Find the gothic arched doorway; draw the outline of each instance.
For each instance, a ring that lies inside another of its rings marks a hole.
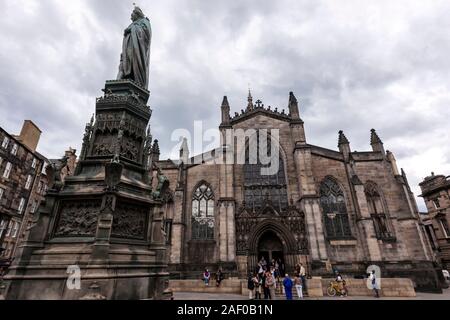
[[[258,244],[258,257],[261,261],[262,257],[269,263],[273,260],[278,261],[284,262],[284,250],[282,242],[278,236],[272,231],[266,231],[261,237]]]

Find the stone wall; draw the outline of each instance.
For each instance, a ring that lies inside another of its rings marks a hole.
[[[171,280],[169,286],[173,292],[189,292],[202,293],[225,294],[240,294],[244,296],[248,296],[247,280],[227,279],[222,282],[218,289],[215,285],[215,281],[211,280],[210,285],[206,287],[203,281],[199,280]],[[381,289],[379,293],[381,297],[416,297],[413,282],[409,279],[391,278],[381,279]],[[347,287],[350,296],[357,297],[374,296],[373,290],[368,289],[366,279],[346,279]],[[327,289],[332,279],[326,279],[314,278],[308,280],[308,297],[313,298],[327,297]]]
[[[381,297],[415,297],[416,295],[414,288],[413,282],[409,279],[399,278],[383,278],[380,285],[381,289],[379,293]],[[367,284],[367,279],[346,279],[346,284],[348,291],[349,296],[373,296],[374,294],[373,290],[368,289]],[[330,283],[334,279],[321,279],[321,283],[323,291],[323,296],[327,296],[327,289]]]

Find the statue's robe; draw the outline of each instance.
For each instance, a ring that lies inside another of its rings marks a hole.
[[[124,37],[122,54],[119,69],[118,79],[131,79],[146,89],[148,88],[150,54],[150,50],[152,34],[150,22],[147,18],[141,18],[131,24],[128,28],[129,31]]]

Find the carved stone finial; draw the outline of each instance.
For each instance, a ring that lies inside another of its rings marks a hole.
[[[338,145],[341,146],[339,145],[349,144],[349,141],[342,130],[340,131],[339,132],[339,140]]]
[[[290,91],[289,103],[291,104],[296,103],[294,104],[298,103],[297,99],[292,91],[291,93]]]
[[[157,140],[155,140],[153,144],[152,151],[153,154],[160,154],[159,141]]]
[[[380,138],[377,133],[375,129],[371,129],[371,143],[372,145],[377,144],[383,144],[382,140]]]
[[[227,97],[228,96],[224,96],[222,104],[222,107],[229,107],[229,103]]]
[[[254,107],[253,103],[253,99],[250,89],[249,90],[248,100],[248,104],[247,108],[248,110],[252,110]]]

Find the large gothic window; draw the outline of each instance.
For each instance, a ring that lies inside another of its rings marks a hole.
[[[368,182],[365,186],[365,192],[368,205],[369,212],[373,221],[376,235],[377,239],[384,240],[388,240],[393,238],[393,235],[390,229],[388,220],[387,216],[380,193],[376,184],[372,182]]]
[[[214,235],[215,219],[214,212],[215,204],[214,199],[214,195],[211,187],[206,184],[201,184],[195,191],[193,195],[192,204],[192,239],[197,240],[214,240]]]
[[[244,166],[244,192],[245,206],[256,211],[263,209],[268,204],[272,205],[278,212],[284,211],[288,207],[287,186],[285,172],[284,163],[281,157],[279,159],[279,164],[277,172],[272,175],[264,175],[262,169],[270,167],[267,165],[262,165],[258,156],[258,160],[252,161],[248,160],[255,156],[250,154],[249,153],[249,148],[247,148],[246,157],[246,162]],[[268,144],[267,151],[270,156],[271,154],[271,144],[270,137],[268,137],[267,146]],[[259,153],[259,136],[257,152]]]
[[[352,236],[349,224],[349,220],[343,191],[337,183],[332,178],[326,178],[322,183],[320,187],[320,201],[324,216],[324,220],[327,237],[331,239],[336,238],[348,238]]]

